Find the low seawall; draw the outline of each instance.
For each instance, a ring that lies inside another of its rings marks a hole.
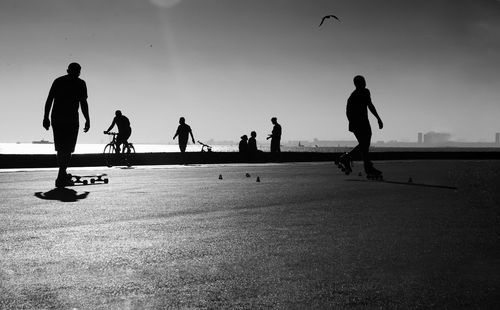
[[[268,153],[260,153],[253,157],[244,156],[235,152],[220,152],[204,153],[140,153],[134,154],[131,160],[132,165],[168,165],[191,164],[216,164],[239,163],[274,163],[297,162],[315,162],[334,161],[342,154],[337,152],[324,153],[314,152],[284,152],[276,154]],[[418,151],[414,152],[406,151],[401,151],[375,152],[371,153],[371,159],[375,161],[380,160],[496,160],[500,159],[500,151],[479,151]],[[17,168],[46,168],[57,167],[57,160],[55,154],[0,154],[0,169]],[[71,167],[105,166],[104,159],[102,154],[74,154],[71,161]],[[118,161],[115,165],[122,165]]]

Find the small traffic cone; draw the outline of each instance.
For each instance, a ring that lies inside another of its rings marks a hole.
[[[221,174],[219,176],[219,180],[222,180],[223,178]]]
[[[256,182],[260,182],[260,177],[258,176],[256,180]]]
[[[412,177],[409,177],[408,182],[409,183],[413,183],[413,181]]]

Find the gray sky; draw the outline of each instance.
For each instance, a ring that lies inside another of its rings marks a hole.
[[[382,131],[374,130],[374,140],[416,140],[417,132],[440,131],[452,133],[454,139],[493,140],[495,132],[500,132],[500,1],[494,0],[296,0],[32,0],[0,0],[0,142],[30,141],[43,138],[52,140],[51,134],[42,128],[43,106],[53,79],[64,74],[68,63],[75,61],[83,65],[81,78],[87,82],[91,117],[91,132],[79,136],[79,142],[94,143],[108,140],[102,133],[110,124],[115,110],[120,109],[130,118],[133,130],[131,141],[162,143],[171,141],[180,116],[185,116],[197,139],[235,140],[255,129],[261,142],[271,130],[270,117],[276,116],[283,127],[284,139],[355,139],[347,130],[345,114],[346,100],[353,88],[352,79],[357,73],[365,76],[375,104],[386,126]],[[343,22],[328,20],[319,28],[319,22],[324,14],[336,14]]]

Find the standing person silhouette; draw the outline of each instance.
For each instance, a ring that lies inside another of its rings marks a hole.
[[[114,126],[117,125],[118,130],[118,134],[116,138],[116,145],[115,149],[116,153],[120,153],[120,145],[128,142],[128,138],[131,136],[131,132],[132,130],[130,126],[130,122],[128,118],[122,114],[121,110],[117,110],[116,112],[115,110],[115,116],[113,120],[111,125],[109,127],[104,133],[107,134],[111,131]]]
[[[79,78],[81,71],[81,66],[77,63],[72,63],[68,65],[67,74],[55,79],[51,87],[45,104],[43,126],[47,131],[52,124],[55,149],[57,153],[57,158],[59,169],[58,175],[55,184],[57,188],[73,185],[71,178],[66,171],[75,148],[79,129],[79,107],[85,119],[84,132],[88,131],[90,127],[90,120],[87,99],[87,90],[85,81]],[[52,118],[49,120],[49,113]]]
[[[383,123],[377,112],[375,107],[372,102],[370,92],[366,87],[366,79],[362,76],[356,75],[353,80],[356,89],[352,93],[348,99],[346,109],[346,113],[349,123],[348,129],[354,134],[359,144],[349,152],[341,156],[339,159],[340,164],[344,167],[347,173],[351,173],[352,169],[350,163],[353,157],[360,153],[364,162],[364,170],[367,175],[381,175],[381,171],[374,168],[372,163],[369,158],[369,148],[370,148],[372,132],[368,116],[368,109],[378,120],[379,129],[383,129]]]
[[[179,146],[181,153],[185,152],[189,137],[190,134],[192,139],[193,145],[195,142],[195,140],[190,126],[185,123],[185,119],[184,117],[180,117],[179,121],[179,125],[175,134],[173,138],[174,140],[178,135],[178,140]]]
[[[270,133],[266,139],[266,140],[271,139],[271,144],[270,149],[271,153],[280,152],[280,144],[282,132],[282,128],[280,124],[277,122],[277,118],[272,116],[271,121],[274,126],[271,135]]]

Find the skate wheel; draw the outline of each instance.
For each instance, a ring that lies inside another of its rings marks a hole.
[[[91,184],[93,184],[97,181],[94,179],[92,179],[90,180]]]
[[[108,184],[109,180],[108,179],[104,179],[103,182],[106,184]]]
[[[87,179],[86,181],[85,179],[82,183],[85,185],[89,184],[88,183]]]

